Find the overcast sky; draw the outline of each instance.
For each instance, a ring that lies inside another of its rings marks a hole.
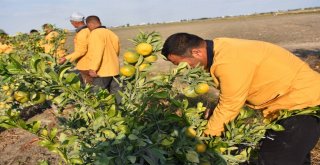
[[[274,11],[311,7],[320,7],[320,0],[0,0],[1,9],[0,14],[0,28],[10,34],[14,34],[18,32],[28,32],[32,29],[41,29],[41,25],[45,23],[50,23],[54,24],[58,27],[68,29],[74,29],[67,18],[75,11],[82,12],[85,16],[92,15],[98,15],[105,26],[118,26],[128,24],[133,25],[135,24],[177,21],[184,19],[193,19],[207,17],[231,16]]]

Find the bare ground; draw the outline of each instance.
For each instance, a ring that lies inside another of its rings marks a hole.
[[[320,12],[313,12],[315,13],[284,15],[274,15],[252,16],[211,20],[201,20],[190,22],[164,24],[112,29],[120,38],[122,54],[126,49],[134,47],[127,39],[132,38],[138,34],[139,30],[148,31],[158,31],[165,38],[174,33],[179,32],[186,32],[196,34],[206,39],[210,39],[218,37],[232,37],[268,41],[284,47],[288,49],[308,63],[316,71],[320,72]],[[53,154],[37,145],[37,140],[35,136],[21,129],[11,129],[0,132],[0,165],[35,165],[42,160],[46,160],[52,164],[58,164],[60,160],[58,156]],[[46,111],[31,118],[31,120],[40,120],[49,125],[54,125],[56,121],[51,109],[47,109]],[[312,165],[320,164],[320,143],[312,150]],[[163,60],[159,60],[154,67],[155,71],[159,72],[158,68],[161,66],[161,71],[167,71],[173,65]]]

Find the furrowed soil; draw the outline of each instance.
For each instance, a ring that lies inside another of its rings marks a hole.
[[[121,54],[120,58],[122,61],[122,55],[126,49],[133,48],[133,44],[128,39],[134,38],[141,30],[147,32],[155,31],[160,32],[164,40],[170,35],[177,32],[186,32],[196,34],[206,39],[212,39],[218,37],[231,37],[248,39],[261,40],[274,43],[286,48],[308,63],[314,70],[320,72],[320,10],[313,10],[315,11],[305,13],[273,14],[250,16],[232,17],[220,19],[208,19],[177,23],[159,24],[140,26],[117,28],[111,29],[120,37],[121,47]],[[58,164],[63,161],[56,155],[37,145],[37,137],[23,130],[17,128],[6,130],[0,132],[0,165],[35,165],[42,160],[46,160],[51,164]],[[48,125],[53,126],[57,123],[53,113],[53,109],[50,108],[28,120],[39,120]],[[165,72],[174,66],[168,62],[159,59],[153,67],[154,72]],[[312,165],[320,164],[320,142],[312,151]],[[73,35],[70,35],[68,41],[69,52],[72,51],[72,39]],[[161,65],[161,71],[159,69]]]

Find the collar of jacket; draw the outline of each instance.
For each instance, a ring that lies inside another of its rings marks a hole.
[[[106,26],[100,26],[94,29],[93,30],[101,28],[106,28]]]
[[[75,30],[76,32],[77,33],[86,28],[88,27],[85,25],[80,27],[79,27]]]
[[[205,40],[206,42],[207,58],[207,67],[209,71],[213,63],[214,51],[213,53],[214,44],[213,40]]]

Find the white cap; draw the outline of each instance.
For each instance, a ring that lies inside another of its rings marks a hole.
[[[78,12],[76,12],[72,13],[72,15],[70,17],[70,21],[80,21],[78,22],[83,21],[84,21],[85,17],[84,15]]]

